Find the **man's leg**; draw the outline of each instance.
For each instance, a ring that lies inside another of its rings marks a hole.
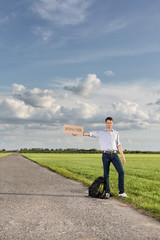
[[[124,172],[123,167],[118,155],[116,154],[114,154],[112,161],[113,164],[117,171],[119,176],[118,179],[119,194],[124,193]]]
[[[104,178],[106,182],[106,192],[109,193],[110,193],[109,180],[109,175],[110,161],[108,154],[103,154],[102,156],[103,166],[104,174]]]

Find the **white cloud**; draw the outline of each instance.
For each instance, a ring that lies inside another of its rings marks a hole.
[[[76,122],[80,124],[81,121],[86,120],[92,119],[92,117],[97,115],[100,111],[99,105],[84,102],[80,101],[76,101],[74,104],[73,101],[69,108],[67,105],[61,106],[55,103],[55,99],[53,97],[53,92],[50,90],[45,90],[43,91],[39,89],[35,88],[22,93],[10,95],[13,98],[8,98],[0,99],[0,111],[4,113],[0,117],[0,122],[7,124],[18,124],[30,127],[37,129],[37,126],[41,125],[46,126],[53,126],[58,124],[58,126],[66,122],[70,123],[71,122],[75,123]],[[65,103],[65,98],[64,101]]]
[[[139,110],[139,106],[137,103],[128,101],[129,100],[123,100],[112,104],[113,108],[113,113],[112,115],[115,120],[116,126],[119,129],[127,130],[132,129],[146,129],[149,127],[155,127],[149,121],[149,114],[144,112],[141,110]]]
[[[120,121],[130,122],[131,121],[133,122],[141,120],[148,120],[148,115],[142,111],[137,108],[139,108],[137,103],[131,102],[127,100],[122,100],[122,101],[114,103],[113,102],[113,107],[114,113]]]
[[[21,91],[26,89],[24,85],[23,87],[23,85],[14,83],[12,86],[13,92],[21,92]]]
[[[87,12],[86,11],[87,9],[90,5],[90,1],[80,0],[64,0],[66,1],[60,0],[37,0],[32,9],[36,12],[44,19],[46,19],[54,22],[55,23],[62,25],[70,24],[71,25],[75,25],[81,23],[85,20],[87,16]]]
[[[68,99],[69,97],[68,93],[61,93],[59,96],[59,98],[64,99]]]
[[[121,119],[118,120],[123,122],[114,123],[116,124],[115,125],[116,129],[125,131],[126,130],[133,130],[133,128],[136,132],[137,128],[139,130],[147,129],[151,127],[151,124],[147,122],[142,121],[128,122],[130,121],[126,122],[121,121],[123,120]]]
[[[43,147],[51,144],[49,137],[53,136],[53,143],[60,147],[55,139],[61,138],[63,147],[70,146],[65,144],[63,136],[63,124],[65,123],[79,125],[84,125],[86,131],[104,129],[105,127],[104,119],[108,116],[112,116],[114,119],[114,128],[119,131],[122,130],[128,130],[123,132],[127,139],[136,134],[145,131],[152,131],[160,129],[160,106],[155,103],[159,101],[154,91],[154,87],[146,86],[146,90],[143,86],[118,86],[116,89],[114,85],[103,84],[101,91],[95,91],[100,82],[100,81],[94,81],[97,77],[88,75],[84,82],[78,85],[79,80],[77,80],[77,89],[81,88],[81,95],[69,94],[68,92],[66,96],[63,88],[64,84],[62,84],[56,92],[49,90],[42,90],[38,88],[26,89],[24,85],[16,84],[13,87],[14,91],[6,94],[8,97],[4,96],[0,97],[0,112],[4,114],[0,114],[0,131],[4,137],[1,142],[5,144],[11,143],[16,136],[24,141],[24,147],[29,146],[32,142],[34,147],[37,144]],[[85,95],[94,91],[94,98],[84,98]],[[153,105],[146,106],[146,101],[154,102]],[[42,144],[41,141],[36,141],[36,137],[44,139]],[[83,91],[89,85],[90,87],[87,93]],[[29,139],[29,143],[25,140],[26,132]],[[48,138],[46,141],[45,137],[48,133]],[[88,141],[87,146],[92,146]],[[132,89],[132,94],[130,94],[130,89]],[[136,143],[136,137],[134,136],[134,140]],[[91,86],[96,82],[97,85]],[[124,93],[126,100],[123,99]],[[33,131],[35,135],[33,140]],[[11,91],[9,87],[7,91]],[[20,143],[18,146],[22,147]],[[142,131],[136,131],[137,129]]]
[[[44,108],[48,108],[52,107],[56,100],[54,96],[54,94],[52,90],[45,90],[43,91],[38,88],[33,88],[35,89],[25,91],[25,92],[17,94],[14,94],[14,97],[22,101],[27,105],[29,105],[33,107]]]
[[[109,70],[107,70],[106,72],[105,70],[105,76],[106,74],[109,78],[110,77],[115,75],[113,71]]]
[[[61,110],[62,116],[65,121],[67,120],[70,121],[79,121],[79,118],[81,122],[83,118],[84,119],[88,119],[91,118],[99,113],[100,109],[98,105],[84,102],[80,101],[76,101],[78,102],[75,102],[75,106],[70,108],[62,107]]]
[[[20,119],[26,120],[26,124],[35,124],[42,123],[47,126],[61,125],[65,122],[70,122],[78,124],[85,123],[87,126],[100,129],[102,127],[104,119],[109,115],[115,119],[115,124],[118,129],[134,129],[132,128],[143,129],[157,124],[160,119],[160,109],[158,104],[151,105],[144,108],[144,103],[146,106],[145,94],[151,99],[151,95],[146,92],[143,96],[141,87],[132,87],[133,93],[136,94],[136,100],[128,93],[131,86],[127,87],[121,86],[122,88],[115,89],[108,85],[103,84],[103,87],[100,92],[96,91],[101,82],[95,74],[89,74],[84,82],[75,86],[65,87],[66,88],[74,93],[73,95],[66,94],[63,88],[63,84],[56,92],[57,96],[52,90],[43,90],[36,88],[28,90],[23,85],[17,84],[13,84],[13,93],[11,93],[8,98],[0,98],[0,111],[4,113],[1,115],[0,120],[4,122],[4,118],[9,123],[20,123]],[[89,95],[94,92],[94,98],[87,98],[87,103],[83,98]],[[126,100],[123,100],[124,92],[129,94],[125,94]],[[151,125],[149,118],[153,120]],[[23,120],[20,124],[25,124]],[[150,93],[152,89],[148,89]],[[115,101],[113,104],[113,98]]]
[[[83,97],[87,97],[94,93],[99,87],[100,89],[101,81],[99,78],[97,78],[96,74],[88,74],[88,75],[84,82],[76,86],[73,85],[65,86],[64,89],[72,92],[75,94],[85,96]]]
[[[158,123],[159,125],[160,121],[160,107],[159,100],[157,100],[156,104],[151,105],[152,107],[151,109],[150,107],[149,113],[150,121],[153,126],[155,124],[153,123]]]
[[[6,98],[2,100],[0,100],[0,111],[3,112],[3,116],[2,114],[0,118],[1,123],[10,124],[17,124],[25,126],[32,123],[38,123],[46,125],[46,126],[53,125],[57,122],[56,114],[60,108],[59,105],[55,105],[50,108],[37,108],[27,105],[22,101],[15,99],[10,99]]]
[[[17,119],[28,119],[33,110],[31,107],[27,106],[26,106],[24,102],[13,99],[6,98],[4,99],[0,99],[0,112],[4,112],[3,113],[0,118],[0,119],[5,120],[7,121],[5,122],[15,121]]]

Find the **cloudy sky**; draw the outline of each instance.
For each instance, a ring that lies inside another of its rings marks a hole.
[[[0,136],[0,149],[14,149],[38,147],[51,148],[99,148],[98,140],[87,137],[74,137],[63,133],[63,124],[83,125],[86,131],[105,129],[104,119],[108,116],[114,117],[114,129],[118,130],[123,148],[131,150],[160,150],[160,67],[160,0],[140,0],[130,1],[124,0],[24,0],[0,0],[0,7]]]

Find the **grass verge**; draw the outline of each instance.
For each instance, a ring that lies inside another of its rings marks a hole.
[[[127,161],[124,167],[125,175],[125,191],[129,197],[122,200],[143,211],[148,215],[160,220],[160,193],[159,189],[160,185],[160,154],[127,154],[126,157]],[[28,153],[22,155],[36,162],[41,165],[50,169],[66,177],[83,183],[88,186],[99,176],[103,176],[103,169],[101,157],[101,154],[64,154],[46,153],[44,154],[40,153],[32,154]],[[118,195],[118,175],[111,163],[110,172],[110,183],[111,193],[115,198],[119,198]]]
[[[6,153],[0,152],[0,158],[4,157],[12,153]]]

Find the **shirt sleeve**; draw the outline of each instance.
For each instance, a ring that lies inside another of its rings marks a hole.
[[[90,132],[90,137],[97,138],[99,138],[99,131],[92,131],[94,132]]]
[[[120,144],[121,145],[119,137],[119,133],[117,133],[117,135],[116,146],[117,148]]]

